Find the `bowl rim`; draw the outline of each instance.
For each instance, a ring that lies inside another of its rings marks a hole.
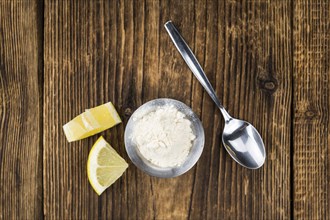
[[[136,167],[148,174],[152,176],[163,178],[170,178],[182,175],[188,171],[196,164],[200,157],[203,151],[205,143],[205,138],[204,129],[202,123],[198,117],[189,106],[182,102],[174,99],[166,98],[157,98],[159,99],[154,99],[147,102],[142,105],[137,109],[134,112],[130,117],[126,125],[124,136],[125,148],[128,155],[130,159]],[[143,157],[131,139],[130,135],[134,126],[134,115],[138,114],[144,110],[150,109],[150,111],[159,106],[170,105],[168,104],[172,104],[190,120],[192,125],[192,128],[196,137],[193,145],[186,159],[181,166],[164,168],[155,165],[150,162]]]

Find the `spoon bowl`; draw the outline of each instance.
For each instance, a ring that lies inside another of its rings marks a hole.
[[[249,123],[245,121],[233,118],[225,123],[224,130],[222,136],[223,145],[227,151],[236,162],[243,166],[251,169],[255,169],[259,168],[264,164],[265,158],[265,150],[263,142],[261,137],[257,130]]]
[[[165,27],[174,44],[189,67],[195,76],[210,96],[220,110],[225,120],[225,125],[222,137],[222,139],[224,146],[233,159],[241,165],[250,169],[256,169],[261,167],[264,163],[266,155],[264,145],[261,137],[257,130],[252,125],[245,121],[233,118],[232,118],[221,104],[212,86],[203,70],[195,56],[180,34],[171,21],[165,22]]]

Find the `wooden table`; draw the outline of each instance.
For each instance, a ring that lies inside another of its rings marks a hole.
[[[330,98],[330,3],[326,0],[254,0],[196,1],[155,0],[117,1],[83,0],[79,1],[53,0],[0,0],[0,219],[208,219],[330,219],[330,122],[329,118]],[[187,104],[198,114],[205,128],[206,140],[204,151],[197,165],[185,175],[171,179],[160,179],[148,176],[134,166],[127,156],[123,141],[125,125],[133,111],[147,101],[159,97],[175,98]],[[94,192],[87,179],[86,164],[89,151],[99,135],[72,143],[67,142],[61,126],[86,109],[112,100],[124,122],[115,128],[101,133],[131,165],[124,175],[100,197]],[[224,105],[233,116],[250,121],[260,132],[266,145],[267,157],[265,165],[259,170],[249,170],[240,166],[231,159],[224,149],[220,138],[224,122],[214,104],[187,67],[173,45],[163,26],[168,19],[172,19],[195,53]]]

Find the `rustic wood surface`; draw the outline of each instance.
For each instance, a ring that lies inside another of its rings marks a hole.
[[[257,1],[167,0],[118,1],[16,0],[0,0],[0,219],[249,219],[329,219],[330,197],[330,142],[329,125],[330,91],[329,87],[330,61],[330,3],[326,0]],[[189,105],[201,119],[205,130],[206,141],[203,153],[197,165],[185,175],[171,179],[160,179],[146,175],[131,163],[126,153],[123,141],[124,128],[132,112],[145,102],[160,97],[175,98]],[[224,122],[212,101],[193,76],[170,40],[162,25],[171,18],[192,48],[224,105],[233,116],[250,121],[260,132],[266,146],[267,158],[265,165],[259,170],[249,170],[240,166],[231,159],[222,146],[221,135]],[[61,126],[86,109],[109,101],[114,103],[123,121],[121,125],[100,134],[131,164],[124,175],[100,196],[94,192],[87,179],[86,166],[89,151],[99,135],[71,143],[67,142]]]
[[[294,94],[293,98],[294,102],[293,139],[293,163],[294,185],[293,189],[294,207],[294,216],[300,219],[330,219],[330,197],[330,126],[329,114],[330,102],[330,34],[330,2],[326,0],[319,0],[317,1],[299,1],[295,3],[294,10],[294,34],[293,38],[294,48],[294,83],[293,88]]]
[[[42,89],[42,85],[40,80],[42,76],[42,48],[39,9],[36,0],[22,2],[0,1],[0,120],[0,219],[37,219],[42,217],[43,203],[42,171],[43,167],[42,124],[42,101],[41,97]]]

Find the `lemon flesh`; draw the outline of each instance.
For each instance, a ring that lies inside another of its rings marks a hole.
[[[82,139],[93,135],[103,131],[112,127],[122,122],[115,108],[111,102],[107,103],[94,108],[88,109],[83,113],[79,115],[69,122],[63,126],[63,129],[68,141],[70,142]]]
[[[88,157],[87,168],[87,173],[89,181],[95,191],[99,195],[101,195],[103,191],[113,184],[119,177],[121,177],[125,170],[127,169],[128,165],[124,159],[111,147],[109,143],[106,142],[102,136],[96,141],[96,142],[93,146],[90,152]]]

